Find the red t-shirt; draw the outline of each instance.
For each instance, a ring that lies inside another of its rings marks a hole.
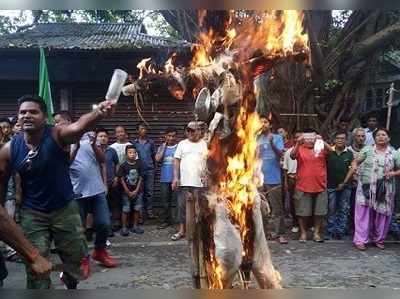
[[[327,152],[324,150],[316,157],[313,148],[309,148],[302,146],[300,146],[297,156],[297,176],[296,189],[304,192],[311,193],[318,193],[326,190],[327,184],[327,173],[326,160]]]

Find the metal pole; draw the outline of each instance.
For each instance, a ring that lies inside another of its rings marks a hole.
[[[389,95],[389,99],[387,103],[388,109],[387,113],[386,128],[388,130],[390,129],[390,125],[391,115],[393,103],[394,85],[393,81],[390,86]]]

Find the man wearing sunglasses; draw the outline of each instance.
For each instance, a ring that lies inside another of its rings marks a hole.
[[[71,125],[54,127],[47,124],[47,114],[46,105],[41,98],[33,96],[23,96],[19,101],[18,121],[21,125],[23,134],[17,135],[0,150],[0,189],[5,188],[5,183],[10,171],[15,171],[20,174],[22,185],[21,226],[27,238],[38,250],[40,254],[46,258],[50,257],[50,245],[53,239],[63,264],[64,282],[68,288],[76,288],[78,279],[86,279],[89,275],[89,265],[82,262],[86,255],[88,250],[77,205],[73,195],[73,190],[69,175],[69,153],[64,149],[69,145],[77,142],[83,134],[96,124],[100,119],[110,116],[115,108],[115,101],[105,101],[100,103],[94,111],[84,115]],[[34,268],[28,263],[26,267],[27,277],[27,288],[51,288],[51,282],[49,273],[41,276],[34,275]]]

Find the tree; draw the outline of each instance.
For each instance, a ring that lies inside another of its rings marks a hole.
[[[311,118],[302,120],[286,119],[279,119],[291,128],[298,126],[314,126],[325,132],[334,128],[339,120],[344,116],[350,117],[355,123],[359,117],[361,104],[365,97],[367,86],[363,83],[368,82],[379,57],[386,49],[398,47],[395,38],[400,31],[400,11],[368,11],[356,10],[354,11],[340,11],[332,14],[332,11],[305,11],[304,25],[309,35],[310,41],[312,68],[311,79],[306,76],[307,70],[297,63],[290,61],[277,67],[275,80],[270,84],[269,91],[274,99],[279,103],[281,112],[318,114],[318,118]],[[194,42],[202,29],[198,22],[205,13],[215,24],[221,24],[225,16],[219,11],[201,11],[187,10],[173,11],[160,11],[164,17],[179,33],[182,38]],[[250,15],[251,11],[239,11],[234,14],[236,18]]]

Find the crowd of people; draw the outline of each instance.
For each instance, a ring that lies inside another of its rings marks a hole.
[[[0,198],[4,208],[0,207],[0,238],[12,247],[6,247],[6,258],[12,258],[17,251],[26,263],[28,288],[51,288],[50,273],[52,266],[47,260],[52,252],[58,253],[64,266],[60,278],[67,288],[75,289],[80,281],[90,276],[90,259],[94,260],[109,268],[118,267],[118,260],[108,254],[107,244],[116,233],[123,237],[146,233],[145,221],[154,219],[158,221],[158,230],[177,225],[177,231],[169,237],[175,242],[186,236],[186,201],[203,199],[206,183],[204,172],[207,155],[207,142],[204,126],[192,120],[185,128],[185,138],[179,142],[178,129],[172,126],[165,130],[163,143],[158,146],[148,136],[148,127],[143,124],[138,125],[136,139],[131,139],[124,125],[117,125],[112,132],[97,126],[98,122],[112,113],[115,104],[109,101],[101,102],[95,110],[82,116],[74,122],[68,110],[54,113],[55,126],[47,125],[46,107],[41,99],[33,96],[25,96],[19,99],[19,109],[17,118],[0,120]],[[368,127],[350,130],[348,121],[342,120],[336,131],[324,138],[311,128],[288,133],[284,128],[274,128],[268,117],[261,117],[262,128],[257,139],[257,154],[262,162],[263,185],[259,189],[272,211],[263,219],[267,238],[286,245],[289,233],[298,234],[298,242],[306,242],[310,233],[315,242],[352,236],[355,248],[365,251],[369,242],[382,250],[389,230],[400,236],[395,216],[396,177],[400,175],[400,153],[391,146],[389,132],[378,125],[377,116],[371,115],[368,119]],[[161,208],[158,214],[153,208],[154,190],[157,166],[160,170],[159,178]],[[4,261],[0,256],[0,283],[6,277]],[[90,255],[87,244],[94,240],[94,250]],[[176,201],[177,212],[173,213]],[[12,217],[21,228],[12,221]],[[12,241],[10,235],[16,236]],[[3,217],[7,213],[10,217]]]

